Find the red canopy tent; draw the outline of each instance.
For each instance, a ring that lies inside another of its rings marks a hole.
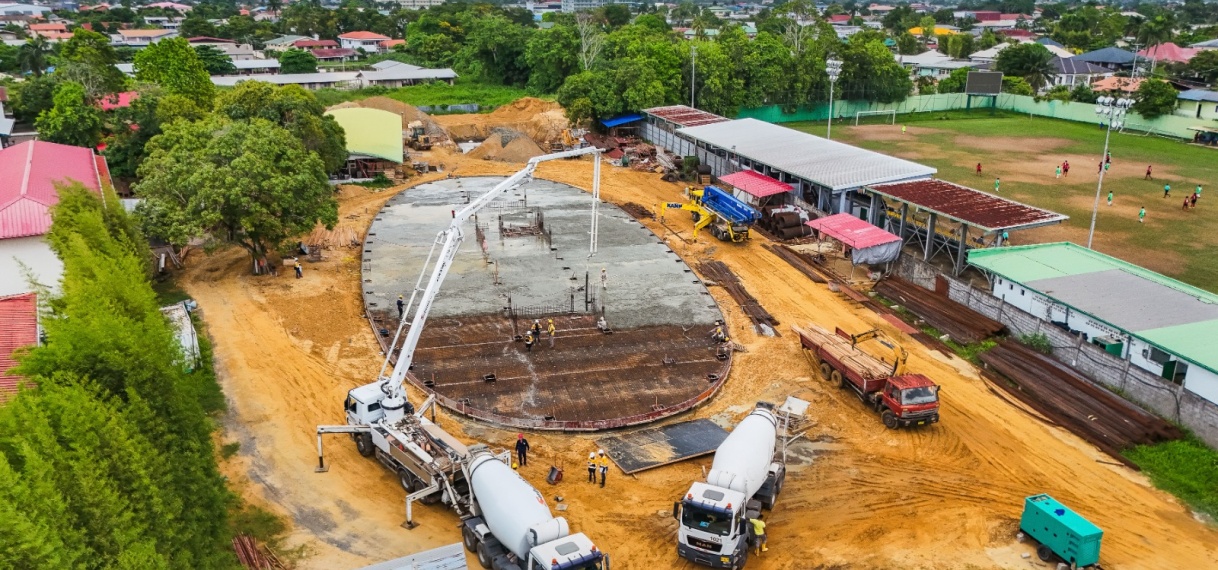
[[[851,248],[851,257],[854,264],[863,263],[867,264],[884,263],[894,261],[899,256],[901,247],[901,238],[866,222],[847,213],[841,213],[806,222],[808,226],[843,243]]]
[[[752,201],[759,206],[765,198],[775,195],[791,191],[793,187],[776,179],[761,174],[751,170],[743,170],[738,172],[719,177],[720,181],[756,199]]]

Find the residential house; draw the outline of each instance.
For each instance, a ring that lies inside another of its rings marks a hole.
[[[1145,79],[1143,78],[1136,78],[1112,76],[1107,76],[1095,82],[1091,85],[1093,91],[1100,93],[1117,93],[1129,95],[1135,93]]]
[[[161,40],[178,37],[178,32],[175,30],[159,29],[133,29],[131,30],[121,30],[116,34],[111,34],[112,43],[127,47],[139,48],[146,47]]]
[[[292,42],[291,47],[304,50],[321,49],[335,49],[340,47],[339,43],[334,40],[323,40],[306,38]]]
[[[158,2],[144,5],[145,8],[155,9],[156,8],[176,10],[181,13],[185,13],[192,10],[192,6],[173,2]]]
[[[31,16],[46,17],[53,9],[49,6],[38,5],[32,4],[9,3],[0,3],[0,16]]]
[[[58,203],[57,182],[75,181],[96,192],[111,184],[105,159],[90,149],[42,141],[27,141],[0,150],[0,205],[0,296],[31,292],[24,268],[28,268],[31,277],[37,282],[54,290],[58,285],[64,266],[44,239],[51,226],[50,208]]]
[[[391,50],[396,46],[400,45],[404,46],[407,42],[403,39],[390,39],[382,41],[378,45],[379,49],[383,52],[387,52]]]
[[[299,85],[304,88],[312,90],[324,88],[332,88],[345,89],[358,87],[360,82],[359,72],[326,72],[299,74],[262,74],[223,76],[214,76],[210,78],[215,85],[231,87],[242,81],[253,80],[261,81],[277,85]]]
[[[282,64],[278,60],[270,59],[250,59],[248,60],[238,60],[232,61],[239,75],[268,74],[278,74]]]
[[[452,69],[428,69],[408,64],[400,63],[398,65],[385,67],[376,70],[360,72],[362,87],[379,86],[392,88],[439,81],[452,85],[458,76]]]
[[[1191,89],[1177,94],[1178,106],[1174,113],[1175,115],[1199,119],[1218,120],[1218,92],[1204,89]]]
[[[1075,56],[1074,59],[1104,67],[1114,71],[1128,70],[1132,68],[1138,56],[1134,53],[1117,47],[1107,47],[1101,49],[1088,52]]]
[[[1218,39],[1211,40],[1195,43],[1188,46],[1191,48],[1204,50],[1207,49],[1218,49]]]
[[[973,53],[968,57],[972,62],[983,65],[989,65],[994,63],[997,59],[998,55],[1002,50],[1011,45],[1006,43],[999,43],[993,47]]]
[[[67,26],[61,22],[56,23],[30,23],[27,28],[31,35],[47,37],[52,34],[68,34]]]
[[[347,48],[319,48],[311,50],[312,55],[319,61],[345,61],[351,59],[357,59],[360,54],[356,50]]]
[[[304,36],[294,35],[284,35],[265,42],[264,46],[264,50],[269,51],[285,51],[290,48],[294,47],[295,42],[310,39]]]
[[[1098,79],[1112,75],[1113,71],[1103,67],[1073,58],[1054,57],[1051,61],[1054,71],[1052,86],[1062,85],[1073,88],[1078,85],[1090,85]]]
[[[355,31],[345,33],[338,36],[340,47],[355,50],[362,49],[366,52],[371,53],[378,53],[380,49],[379,43],[392,38],[372,32],[366,31]]]
[[[222,52],[234,61],[251,60],[260,58],[260,54],[254,50],[251,44],[240,44],[233,40],[205,37],[188,38],[188,42],[193,46],[210,46]]]
[[[1137,52],[1138,57],[1156,62],[1186,63],[1192,59],[1199,50],[1195,48],[1183,48],[1171,42],[1168,42],[1144,49]]]
[[[446,1],[444,0],[391,0],[403,9],[423,9],[441,5]]]

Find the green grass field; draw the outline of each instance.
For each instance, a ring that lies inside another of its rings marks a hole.
[[[852,119],[833,124],[833,139],[936,167],[938,178],[992,192],[995,177],[1002,177],[1001,195],[1071,216],[1063,226],[1012,233],[1013,244],[1066,240],[1085,245],[1097,183],[1097,165],[1101,159],[1105,133],[1098,125],[987,111],[955,112],[898,116],[896,125],[873,124],[854,127]],[[1105,175],[1094,248],[1212,291],[1218,291],[1218,149],[1199,147],[1174,140],[1113,132],[1110,144],[1113,164]],[[1196,209],[1184,211],[1181,200],[1200,183],[1204,189]],[[825,123],[787,123],[791,127],[824,137]],[[1053,171],[1064,160],[1071,162],[1070,176],[1057,180]],[[1136,212],[1144,205],[1147,211],[1146,222],[1139,225]],[[1153,165],[1154,180],[1143,180],[1147,165]],[[1111,190],[1115,193],[1114,207],[1106,206],[1106,194]],[[1171,198],[1162,198],[1165,181],[1172,185]],[[977,162],[983,164],[983,176],[974,174]],[[909,126],[907,134],[901,134],[901,124]]]
[[[321,89],[314,92],[319,101],[326,106],[348,101],[363,99],[374,96],[385,96],[413,105],[441,106],[474,103],[481,105],[485,113],[493,109],[529,95],[524,89],[488,84],[460,78],[451,86],[441,82],[436,82],[392,89],[374,88],[351,90]]]

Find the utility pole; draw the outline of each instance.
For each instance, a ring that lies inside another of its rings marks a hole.
[[[690,98],[690,108],[696,108],[695,103],[696,68],[696,44],[691,44],[691,75]]]
[[[1091,250],[1101,195],[1111,130],[1115,127],[1119,130],[1123,125],[1123,118],[1134,102],[1132,99],[1103,96],[1097,99],[1095,111],[1100,120],[1107,120],[1107,126],[1104,149],[1100,159],[1099,177],[1088,236],[1087,248]]]
[[[829,105],[829,113],[826,139],[831,140],[831,128],[834,111],[833,96],[835,84],[839,77],[841,72],[842,61],[830,59],[826,61],[826,71],[830,82]]]

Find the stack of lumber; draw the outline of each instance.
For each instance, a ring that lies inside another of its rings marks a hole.
[[[1129,465],[1135,467],[1120,456],[1120,451],[1137,445],[1158,443],[1183,437],[1179,428],[1087,380],[1081,373],[1052,357],[1035,351],[1015,341],[1005,339],[992,349],[980,355],[980,359],[993,371],[1008,379],[1010,383],[999,380],[995,383],[1046,417]]]
[[[936,329],[948,335],[957,342],[965,344],[978,342],[1006,331],[1006,326],[946,297],[933,292],[896,277],[889,277],[876,284],[874,290],[881,295],[904,306]]]
[[[818,347],[864,378],[887,378],[890,374],[894,365],[886,363],[881,359],[864,351],[853,345],[849,339],[833,333],[813,323],[809,323],[803,326],[792,326],[793,330],[800,336],[802,345],[806,347],[812,346]]]

